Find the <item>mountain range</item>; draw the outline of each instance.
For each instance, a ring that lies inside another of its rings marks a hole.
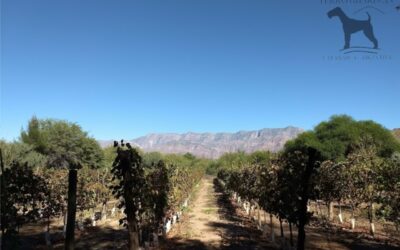
[[[190,153],[196,156],[215,159],[228,152],[244,151],[249,153],[260,150],[268,150],[274,152],[281,150],[286,142],[294,138],[305,130],[299,128],[290,126],[285,128],[267,128],[259,130],[249,131],[241,131],[234,133],[196,133],[190,132],[181,134],[175,133],[159,133],[149,134],[129,141],[131,145],[136,146],[147,152],[151,152],[156,151],[164,153],[175,153],[179,154]],[[104,141],[98,141],[103,148],[113,144],[112,140]]]

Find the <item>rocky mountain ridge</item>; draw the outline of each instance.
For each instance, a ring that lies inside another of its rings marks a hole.
[[[274,152],[281,150],[286,142],[304,131],[303,129],[290,126],[285,128],[269,128],[251,131],[241,131],[234,133],[198,133],[190,132],[181,134],[175,133],[163,133],[151,134],[134,139],[129,141],[131,144],[140,148],[146,152],[151,152],[156,151],[164,153],[173,153],[182,154],[188,152],[196,156],[215,159],[228,152],[233,152],[242,151],[250,153],[259,150],[268,150]],[[99,141],[100,145],[104,147],[112,145],[113,141]]]

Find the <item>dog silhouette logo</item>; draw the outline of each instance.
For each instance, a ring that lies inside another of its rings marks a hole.
[[[378,41],[374,35],[373,26],[371,21],[371,17],[367,11],[368,20],[358,20],[348,17],[340,7],[336,7],[327,13],[329,18],[338,17],[342,23],[343,27],[344,37],[345,39],[344,50],[351,48],[350,43],[351,45],[351,35],[358,32],[362,31],[366,37],[373,43],[373,49],[378,49]]]

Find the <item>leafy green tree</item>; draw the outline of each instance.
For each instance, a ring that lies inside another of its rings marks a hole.
[[[163,161],[164,157],[161,153],[157,152],[150,152],[148,153],[144,153],[143,156],[143,163],[146,167],[150,167],[150,168],[154,166],[154,164],[159,163],[157,162]]]
[[[271,153],[268,151],[257,151],[252,153],[248,156],[249,160],[249,163],[253,165],[257,165],[260,166],[268,164],[271,158]]]
[[[37,170],[45,166],[47,160],[46,156],[42,154],[35,151],[34,147],[30,145],[25,143],[17,142],[8,143],[4,141],[0,141],[0,148],[2,148],[3,153],[3,157],[5,166],[11,166],[12,162],[16,162],[21,165],[26,165]]]
[[[219,164],[219,168],[228,169],[240,168],[241,167],[247,164],[248,164],[248,156],[243,152],[237,152],[235,153],[227,153],[221,156],[218,160]]]
[[[185,158],[191,161],[192,161],[196,160],[196,156],[192,155],[194,154],[188,153],[186,153],[182,156]]]
[[[316,147],[321,153],[324,159],[339,161],[345,160],[347,155],[348,155],[358,148],[357,147],[362,137],[367,137],[371,139],[370,143],[376,147],[379,156],[390,157],[395,152],[400,150],[400,143],[394,138],[392,133],[379,124],[372,121],[357,121],[348,116],[342,115],[338,116],[332,116],[329,121],[323,122],[316,126],[314,130],[316,136],[321,146]]]
[[[218,164],[217,160],[209,160],[206,168],[206,174],[211,175],[217,176],[220,170],[223,170],[219,168],[219,164]]]
[[[22,131],[21,134],[21,139],[23,142],[33,146],[36,151],[41,153],[45,153],[47,149],[48,145],[47,144],[47,138],[45,133],[43,133],[42,128],[43,124],[42,126],[43,121],[41,121],[35,116],[33,116],[29,122],[28,125],[27,131]]]
[[[400,144],[393,136],[391,132],[380,125],[372,121],[355,121],[352,117],[342,115],[340,116],[332,116],[330,120],[317,125],[313,131],[306,132],[300,135],[295,139],[286,143],[284,151],[287,153],[292,153],[297,151],[304,152],[306,148],[310,147],[316,149],[319,156],[316,161],[321,162],[332,163],[323,165],[323,168],[316,171],[317,176],[312,176],[311,190],[314,195],[321,195],[329,204],[333,198],[339,201],[343,198],[343,193],[352,194],[353,199],[351,201],[355,207],[361,201],[357,198],[363,193],[364,199],[366,195],[362,190],[351,181],[360,177],[359,169],[348,166],[348,170],[343,173],[339,173],[334,169],[339,167],[343,170],[343,163],[347,162],[349,156],[353,158],[352,165],[355,161],[354,154],[358,152],[360,142],[368,138],[367,146],[375,148],[375,154],[370,154],[370,157],[366,157],[363,164],[378,164],[377,161],[381,161],[381,158],[387,158],[400,149]],[[335,188],[330,190],[331,186]],[[373,178],[377,178],[376,174]],[[370,212],[371,216],[374,213]],[[299,174],[295,172],[294,175]],[[341,190],[336,189],[340,187]],[[373,203],[369,206],[372,207]]]
[[[311,215],[307,210],[308,199],[322,199],[326,201],[330,211],[333,200],[341,204],[342,200],[349,201],[354,210],[358,205],[364,202],[368,203],[368,211],[372,234],[374,230],[374,203],[379,201],[383,204],[382,211],[386,218],[394,218],[399,214],[395,212],[398,207],[398,193],[390,190],[399,190],[397,186],[398,177],[385,178],[389,181],[384,181],[383,176],[388,176],[389,173],[397,176],[394,162],[387,159],[400,149],[400,144],[394,138],[390,131],[372,121],[355,121],[352,117],[340,115],[342,116],[334,116],[328,121],[320,123],[314,130],[300,134],[297,138],[286,143],[283,151],[277,159],[272,159],[268,153],[258,152],[248,155],[241,153],[226,154],[216,161],[214,168],[219,169],[218,177],[226,183],[225,187],[248,200],[255,199],[268,212],[277,216],[281,220],[287,220],[290,224],[296,224],[299,230],[297,248],[304,249],[305,235],[305,227]]]
[[[78,179],[77,178],[77,170],[84,166],[88,166],[93,168],[97,168],[101,167],[103,159],[103,153],[97,142],[81,129],[79,125],[65,121],[48,119],[41,120],[34,117],[29,121],[27,130],[21,131],[21,140],[26,143],[34,147],[36,151],[46,156],[47,160],[47,166],[52,167],[65,168],[69,168],[68,187],[68,205],[67,228],[65,244],[66,249],[74,249],[74,234],[76,210],[76,192]]]
[[[112,146],[110,146],[102,149],[103,153],[103,167],[109,171],[112,167],[112,165],[115,159],[116,152],[116,148]]]
[[[34,117],[29,121],[27,131],[23,130],[21,133],[21,140],[25,143],[33,146],[37,152],[47,156],[47,165],[50,167],[68,167],[72,164],[80,164],[96,168],[100,168],[103,158],[103,152],[95,139],[89,137],[87,133],[83,131],[79,125],[65,121],[48,119],[42,121]]]

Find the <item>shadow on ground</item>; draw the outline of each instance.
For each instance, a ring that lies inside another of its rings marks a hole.
[[[397,243],[393,243],[387,244],[388,242],[379,241],[378,239],[368,239],[368,236],[359,233],[341,230],[333,227],[328,228],[309,226],[307,229],[307,247],[311,249],[321,249],[321,246],[324,246],[324,249],[341,249],[364,250],[391,250],[400,249],[400,247]]]
[[[214,190],[217,196],[217,201],[219,209],[218,212],[220,217],[223,218],[226,223],[210,222],[209,225],[216,228],[216,230],[224,232],[222,236],[222,240],[221,249],[277,249],[268,242],[262,238],[261,232],[255,228],[250,220],[242,216],[238,215],[236,207],[232,203],[228,194],[226,194],[217,179],[214,179]]]
[[[214,249],[209,247],[208,247],[202,242],[198,240],[187,239],[176,237],[175,238],[171,238],[166,241],[162,241],[161,244],[162,245],[161,249],[169,249],[173,250],[174,249],[193,250],[201,250]]]
[[[89,250],[126,249],[127,241],[127,231],[124,229],[115,229],[111,227],[91,227],[87,228],[83,231],[76,230],[75,237],[75,250]],[[33,250],[43,250],[47,249],[43,233],[38,233],[19,237],[20,246],[16,249]],[[64,249],[64,240],[61,227],[57,232],[53,232],[51,235],[54,250],[59,250]]]
[[[214,193],[218,208],[217,212],[222,221],[209,221],[208,224],[216,233],[220,234],[222,241],[219,247],[207,245],[200,240],[189,239],[180,237],[176,237],[165,240],[161,239],[161,249],[170,250],[181,249],[185,250],[226,249],[245,249],[249,250],[256,249],[280,249],[263,238],[260,231],[256,229],[253,222],[246,218],[237,206],[231,202],[229,195],[224,192],[218,181],[214,181]],[[340,230],[334,227],[325,227],[311,223],[307,228],[307,244],[306,249],[343,249],[366,250],[381,250],[385,249],[390,250],[400,249],[399,244],[385,244],[385,242],[369,239],[357,233]],[[90,227],[82,231],[76,230],[76,250],[126,249],[127,243],[127,231],[124,229],[118,229],[107,227]],[[44,234],[33,230],[28,230],[29,233],[20,237],[21,244],[18,249],[33,249],[37,250],[48,249],[45,245]],[[64,240],[62,236],[62,228],[57,228],[52,235],[54,250],[64,249]]]

